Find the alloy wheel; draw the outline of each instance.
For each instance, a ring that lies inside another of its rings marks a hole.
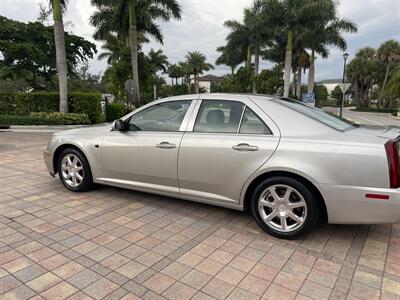
[[[258,210],[261,217],[265,224],[271,228],[280,232],[289,233],[295,231],[303,225],[307,217],[307,205],[302,195],[294,188],[287,185],[282,185],[279,184],[270,186],[263,191],[260,196],[258,202]]]
[[[83,164],[82,163],[78,156],[74,154],[66,154],[63,158],[61,162],[61,174],[64,180],[67,185],[74,188],[78,186],[82,183],[84,176]]]

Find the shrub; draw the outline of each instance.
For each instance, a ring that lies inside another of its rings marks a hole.
[[[323,101],[327,100],[328,93],[327,88],[323,85],[316,85],[314,88],[315,97],[316,101]]]
[[[111,122],[122,117],[132,111],[132,109],[130,107],[123,103],[119,102],[113,102],[115,103],[110,103],[106,105],[106,118],[107,122]]]
[[[74,125],[89,124],[90,122],[88,117],[86,114],[68,113],[52,112],[48,113],[44,112],[36,112],[29,115],[0,115],[0,124],[3,125]]]
[[[380,109],[372,107],[365,107],[361,108],[357,107],[358,108],[353,109],[353,111],[370,112],[385,113],[391,113],[391,114],[399,112],[397,108],[380,108]]]
[[[70,93],[69,96],[69,104],[72,112],[77,113],[83,113],[87,114],[92,124],[100,122],[102,113],[101,106],[101,101],[100,103],[101,98],[100,94],[94,93]]]
[[[34,92],[32,93],[4,93],[0,94],[0,114],[9,115],[27,115],[32,112],[57,112],[59,109],[59,94],[52,92]],[[94,93],[70,93],[68,96],[68,100],[70,108],[70,112],[75,113],[83,113],[88,115],[91,123],[96,123],[100,121],[102,112],[100,100],[101,100],[100,94]]]

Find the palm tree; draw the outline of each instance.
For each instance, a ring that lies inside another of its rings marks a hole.
[[[67,74],[67,64],[65,46],[64,26],[63,21],[63,12],[66,8],[67,0],[51,0],[51,4],[53,9],[54,31],[56,52],[56,65],[58,76],[59,85],[60,103],[59,108],[61,112],[68,113],[69,110],[68,105],[68,97]]]
[[[195,94],[199,93],[199,88],[198,75],[203,73],[203,71],[207,71],[214,68],[211,64],[207,63],[205,55],[200,52],[196,51],[192,51],[194,52],[189,52],[186,56],[186,63],[191,70],[193,70],[194,80]]]
[[[347,50],[347,43],[342,34],[342,32],[348,32],[353,33],[357,32],[357,25],[350,21],[343,19],[336,18],[336,7],[333,7],[334,10],[331,17],[326,20],[321,20],[320,25],[313,28],[306,33],[306,41],[307,47],[311,49],[310,64],[308,79],[308,87],[307,92],[312,93],[314,88],[315,76],[315,54],[318,53],[323,58],[328,58],[329,53],[325,46],[337,47],[343,51]]]
[[[355,57],[349,64],[347,68],[347,76],[353,84],[355,91],[355,99],[358,107],[363,107],[368,104],[369,100],[369,92],[373,85],[382,80],[384,71],[383,69],[383,65],[379,62],[377,58],[375,49],[368,47],[366,47],[361,49],[357,52]]]
[[[292,59],[293,45],[296,39],[301,38],[302,34],[310,28],[314,28],[319,26],[319,21],[325,19],[332,11],[331,7],[335,5],[332,0],[321,0],[317,1],[313,0],[265,0],[265,2],[269,4],[270,16],[269,22],[275,24],[276,28],[280,28],[282,34],[286,36],[285,64],[284,73],[284,97],[289,97],[290,79],[290,74],[292,67]]]
[[[222,46],[217,48],[217,51],[221,53],[221,54],[217,59],[215,64],[219,65],[223,64],[229,66],[231,69],[231,74],[233,75],[235,74],[235,70],[238,65],[243,62],[244,58],[243,54],[238,47],[233,47],[229,42],[226,46]]]
[[[149,52],[148,56],[150,67],[151,72],[153,76],[153,92],[154,100],[158,99],[157,98],[157,72],[160,71],[167,72],[168,62],[167,56],[163,54],[162,50],[160,49],[156,51],[155,52],[152,48]]]
[[[182,71],[182,69],[180,65],[174,64],[170,64],[167,72],[169,76],[171,79],[171,84],[173,87],[174,83],[174,78],[175,80],[175,84],[178,85],[178,78],[182,77],[183,76]]]
[[[245,61],[245,66],[250,67],[252,55],[252,51],[250,42],[250,38],[251,33],[249,28],[245,25],[237,21],[232,20],[225,21],[224,26],[231,30],[226,39],[227,41],[227,47],[232,49],[236,48],[243,56],[242,61]]]
[[[383,100],[383,97],[385,89],[387,83],[390,70],[390,67],[395,64],[400,62],[400,43],[397,41],[393,40],[389,40],[381,45],[378,50],[377,53],[378,58],[381,63],[385,64],[386,68],[384,80],[382,84],[380,95],[379,97],[377,106],[380,107]]]
[[[120,38],[128,41],[131,51],[132,73],[135,103],[139,107],[142,103],[140,97],[138,63],[138,34],[141,33],[150,35],[162,44],[163,38],[159,25],[155,23],[155,20],[160,20],[167,21],[173,18],[180,19],[181,15],[181,8],[176,0],[91,0],[92,4],[98,8],[98,11],[93,14],[91,18],[91,22],[97,29],[94,35],[95,39],[101,40],[105,39],[110,32],[116,34]]]
[[[302,71],[309,68],[310,64],[310,56],[304,49],[299,52],[301,53],[297,53],[294,56],[296,59],[295,69],[297,70],[297,76],[296,74],[297,82],[295,90],[295,94],[299,100],[300,98],[301,100],[301,95],[302,75]],[[293,85],[295,85],[294,83],[293,81]]]
[[[183,85],[183,80],[185,79],[188,85],[188,93],[191,93],[191,74],[194,74],[194,71],[191,65],[190,65],[186,62],[179,62],[178,64],[182,71],[182,83]]]

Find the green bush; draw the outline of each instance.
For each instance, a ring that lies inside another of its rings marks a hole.
[[[385,108],[380,108],[380,109],[372,107],[360,108],[356,107],[358,108],[352,109],[353,111],[368,112],[386,113],[392,113],[390,114],[396,113],[398,112],[398,108],[391,108],[393,109]]]
[[[100,122],[102,113],[101,106],[101,101],[100,103],[101,98],[100,94],[94,93],[70,93],[69,96],[69,103],[71,112],[78,113],[83,113],[87,114],[92,124]]]
[[[4,93],[0,94],[0,114],[9,115],[27,115],[32,112],[57,112],[59,109],[59,94],[52,92],[34,92],[32,93]],[[102,115],[100,99],[101,100],[100,94],[94,93],[69,93],[68,98],[70,112],[87,114],[91,123],[98,123],[101,119],[101,113]]]
[[[68,113],[52,112],[48,113],[44,112],[35,112],[28,115],[0,115],[0,125],[76,125],[89,124],[90,120],[86,114]]]
[[[106,118],[107,122],[111,122],[122,117],[132,111],[126,104],[119,102],[113,102],[115,103],[110,103],[106,105]]]
[[[322,101],[326,101],[327,99],[328,93],[327,88],[323,85],[316,85],[314,88],[315,100],[319,102]]]

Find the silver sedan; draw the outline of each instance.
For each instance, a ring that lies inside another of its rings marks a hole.
[[[50,139],[44,158],[50,174],[54,176],[58,173],[62,183],[69,190],[79,192],[86,190],[96,183],[154,193],[241,210],[249,209],[260,227],[270,234],[282,238],[295,238],[306,233],[315,227],[320,217],[326,216],[329,223],[352,224],[392,223],[400,220],[400,130],[395,128],[369,127],[357,126],[295,101],[264,96],[221,94],[203,94],[173,97],[149,103],[110,125],[76,129],[55,133]]]

